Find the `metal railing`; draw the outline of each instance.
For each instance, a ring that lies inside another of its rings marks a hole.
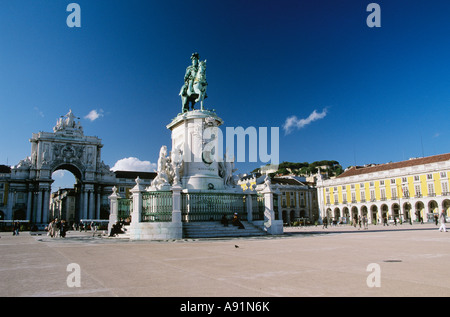
[[[256,221],[257,220],[264,220],[264,213],[265,209],[264,196],[262,195],[253,195],[251,196],[252,200],[252,220]]]
[[[245,201],[245,195],[241,194],[211,193],[181,193],[181,204],[182,220],[183,222],[220,220],[225,215],[229,220],[236,212],[241,220],[247,220],[246,206]]]
[[[132,210],[132,199],[130,198],[119,198],[118,201],[118,219],[125,219],[129,217]]]
[[[173,203],[172,196],[172,192],[146,192],[142,194],[142,203],[141,222],[168,222],[172,221],[172,207]]]

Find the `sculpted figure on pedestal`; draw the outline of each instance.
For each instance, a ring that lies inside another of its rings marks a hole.
[[[184,84],[181,89],[179,94],[182,100],[182,112],[186,112],[190,110],[194,110],[194,106],[196,102],[201,102],[201,110],[203,110],[203,101],[206,97],[206,89],[207,85],[206,78],[206,60],[199,62],[199,53],[193,53],[191,57],[192,65],[188,66],[185,73],[184,80]]]

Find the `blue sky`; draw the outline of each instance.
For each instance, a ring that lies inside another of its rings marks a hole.
[[[344,168],[354,164],[381,163],[450,152],[450,132],[450,38],[450,1],[401,0],[379,1],[349,0],[276,0],[197,0],[141,1],[109,0],[84,1],[44,0],[3,0],[0,12],[0,164],[14,165],[30,154],[30,136],[39,131],[51,132],[56,120],[71,109],[80,119],[86,135],[98,136],[103,141],[102,160],[111,167],[122,158],[134,157],[141,161],[156,162],[161,145],[170,145],[170,132],[165,126],[180,112],[181,104],[178,94],[192,53],[197,51],[207,62],[208,96],[205,106],[216,111],[225,122],[224,127],[280,127],[280,161],[307,162],[322,160],[338,160]],[[381,28],[368,28],[366,6],[372,2],[379,3],[381,10]],[[81,28],[68,28],[66,7],[73,1],[81,6]],[[287,119],[294,115],[299,123],[308,118],[304,127],[292,129],[287,135],[283,129]],[[255,163],[237,163],[238,172],[249,172],[261,164]],[[94,120],[85,117],[94,110],[100,115]]]

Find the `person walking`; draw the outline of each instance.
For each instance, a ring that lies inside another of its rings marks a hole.
[[[322,226],[323,230],[325,228],[327,228],[328,221],[326,216],[325,218],[324,216],[323,221],[323,228]]]
[[[440,233],[442,231],[447,232],[445,224],[446,220],[446,216],[444,211],[443,209],[439,217],[440,226],[439,229]]]
[[[50,235],[52,238],[56,237],[57,223],[57,218],[56,218],[50,223],[49,227]]]
[[[14,221],[13,228],[13,235],[19,235],[19,232],[20,224],[17,220],[15,223]]]
[[[60,236],[61,238],[65,238],[66,234],[66,224],[65,220],[61,220],[60,227]]]

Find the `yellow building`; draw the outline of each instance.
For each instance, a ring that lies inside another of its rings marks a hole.
[[[370,223],[380,223],[385,216],[388,220],[407,221],[433,221],[436,214],[443,210],[449,215],[450,203],[449,178],[450,170],[450,153],[421,158],[417,158],[399,162],[359,167],[352,167],[334,179],[318,179],[317,186],[321,218],[328,217],[326,219],[346,222],[366,216]]]
[[[284,225],[313,224],[319,217],[317,197],[317,193],[314,184],[307,182],[304,177],[288,176],[271,177],[271,184],[272,190],[278,195],[276,211],[275,216],[277,220],[283,220]],[[256,187],[264,182],[265,176],[258,174],[243,178],[237,183],[243,188],[241,189],[246,190],[250,187]]]

